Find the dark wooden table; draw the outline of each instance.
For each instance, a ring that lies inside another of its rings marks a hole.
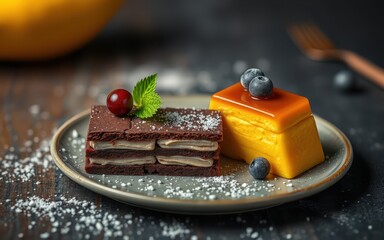
[[[325,63],[311,61],[300,53],[287,34],[286,27],[292,22],[311,21],[319,25],[339,46],[356,51],[380,66],[384,66],[384,37],[381,7],[373,1],[336,3],[337,2],[309,1],[206,1],[200,5],[190,1],[129,1],[108,27],[93,41],[75,53],[52,61],[29,63],[0,62],[0,215],[0,239],[26,238],[79,239],[95,238],[140,239],[327,239],[382,239],[384,235],[383,225],[384,213],[384,92],[357,74],[359,90],[345,95],[333,88],[333,77],[338,71],[348,69],[343,64],[335,62]],[[107,93],[117,87],[131,88],[139,78],[155,72],[159,74],[159,90],[161,94],[182,95],[201,93],[210,94],[236,82],[244,69],[256,66],[262,68],[270,77],[276,86],[308,97],[314,113],[330,121],[342,130],[351,141],[354,149],[354,162],[348,174],[334,186],[311,197],[265,210],[222,216],[192,216],[161,213],[125,205],[81,187],[62,174],[53,164],[47,147],[55,129],[72,116],[88,108],[93,103],[103,102]]]

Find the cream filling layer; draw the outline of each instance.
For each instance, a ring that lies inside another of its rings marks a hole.
[[[93,158],[89,158],[90,162],[95,164],[104,165],[134,165],[151,164],[156,163],[156,158],[153,156],[148,156],[146,157],[133,158],[111,159]]]
[[[162,148],[173,149],[188,149],[200,151],[216,151],[218,148],[218,143],[216,142],[205,140],[175,140],[163,139],[161,140],[157,140],[157,144]],[[118,140],[113,142],[95,141],[90,141],[90,145],[93,149],[97,150],[118,149],[143,150],[153,150],[156,144],[156,140],[142,141],[132,141]]]
[[[156,156],[158,162],[164,165],[187,165],[199,167],[209,167],[213,165],[213,160],[211,159],[205,159],[197,157],[174,156]]]
[[[142,141],[132,141],[118,140],[116,141],[111,142],[97,141],[90,141],[90,145],[93,149],[97,150],[116,149],[120,149],[141,150],[152,150],[155,148],[156,140]]]
[[[218,143],[216,142],[205,140],[176,140],[166,139],[162,139],[157,141],[157,143],[161,148],[176,149],[188,149],[200,151],[213,151],[217,150],[218,147]]]
[[[91,158],[89,159],[91,163],[95,164],[104,165],[117,165],[122,166],[133,165],[154,164],[157,160],[160,164],[167,165],[180,165],[184,166],[187,165],[199,167],[210,167],[214,164],[212,159],[205,159],[197,157],[175,156],[146,156],[148,157],[132,158],[113,159]]]

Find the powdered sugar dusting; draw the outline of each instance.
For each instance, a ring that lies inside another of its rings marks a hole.
[[[74,197],[68,198],[61,196],[57,200],[51,199],[46,199],[36,196],[32,196],[25,199],[20,199],[10,208],[18,214],[32,215],[36,217],[49,219],[51,226],[51,233],[54,233],[60,229],[60,233],[64,235],[68,233],[72,230],[79,232],[90,229],[92,229],[91,233],[95,236],[99,235],[103,230],[106,237],[121,237],[123,233],[122,230],[124,226],[119,220],[118,215],[100,211],[94,203],[84,200],[79,200]],[[65,217],[70,217],[74,218],[73,225],[69,222],[64,221]],[[48,238],[50,233],[48,232],[40,234],[40,238]],[[32,228],[34,223],[29,226]]]
[[[9,147],[6,152],[2,158],[0,156],[0,163],[1,175],[0,180],[3,180],[7,182],[15,182],[13,181],[24,182],[29,181],[31,178],[36,176],[38,172],[41,174],[43,174],[53,168],[54,166],[51,155],[49,153],[49,140],[45,139],[40,141],[39,145],[36,149],[32,150],[32,141],[26,141],[23,147],[18,149],[18,152],[14,147]],[[42,167],[38,169],[37,167]]]
[[[194,109],[185,109],[180,112],[176,111],[166,112],[162,116],[165,124],[180,128],[180,129],[192,131],[202,131],[200,130],[206,131],[217,130],[218,126],[221,124],[221,120],[220,116],[217,112],[213,111],[208,114],[204,114],[202,110]]]

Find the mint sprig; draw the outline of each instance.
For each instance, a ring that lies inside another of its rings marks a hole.
[[[134,113],[137,117],[142,118],[148,118],[154,115],[159,107],[161,106],[161,99],[159,95],[155,92],[157,80],[157,74],[153,74],[139,81],[135,86],[133,90],[133,95],[134,105],[136,109],[135,113]]]

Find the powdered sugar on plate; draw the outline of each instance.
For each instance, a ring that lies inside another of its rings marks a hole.
[[[254,180],[248,172],[248,166],[245,162],[222,158],[221,163],[221,176],[211,177],[190,177],[149,175],[143,176],[101,175],[94,175],[85,173],[84,168],[84,150],[85,140],[84,136],[86,131],[79,133],[75,128],[67,131],[60,143],[58,151],[62,160],[72,169],[76,169],[77,173],[95,182],[101,186],[106,186],[112,189],[121,191],[155,198],[187,200],[202,200],[206,201],[227,200],[233,200],[247,198],[262,198],[284,194],[296,191],[306,187],[308,183],[306,178],[299,178],[292,180],[272,176],[266,180]],[[307,174],[311,174],[312,169]],[[85,120],[84,124],[88,123]]]

